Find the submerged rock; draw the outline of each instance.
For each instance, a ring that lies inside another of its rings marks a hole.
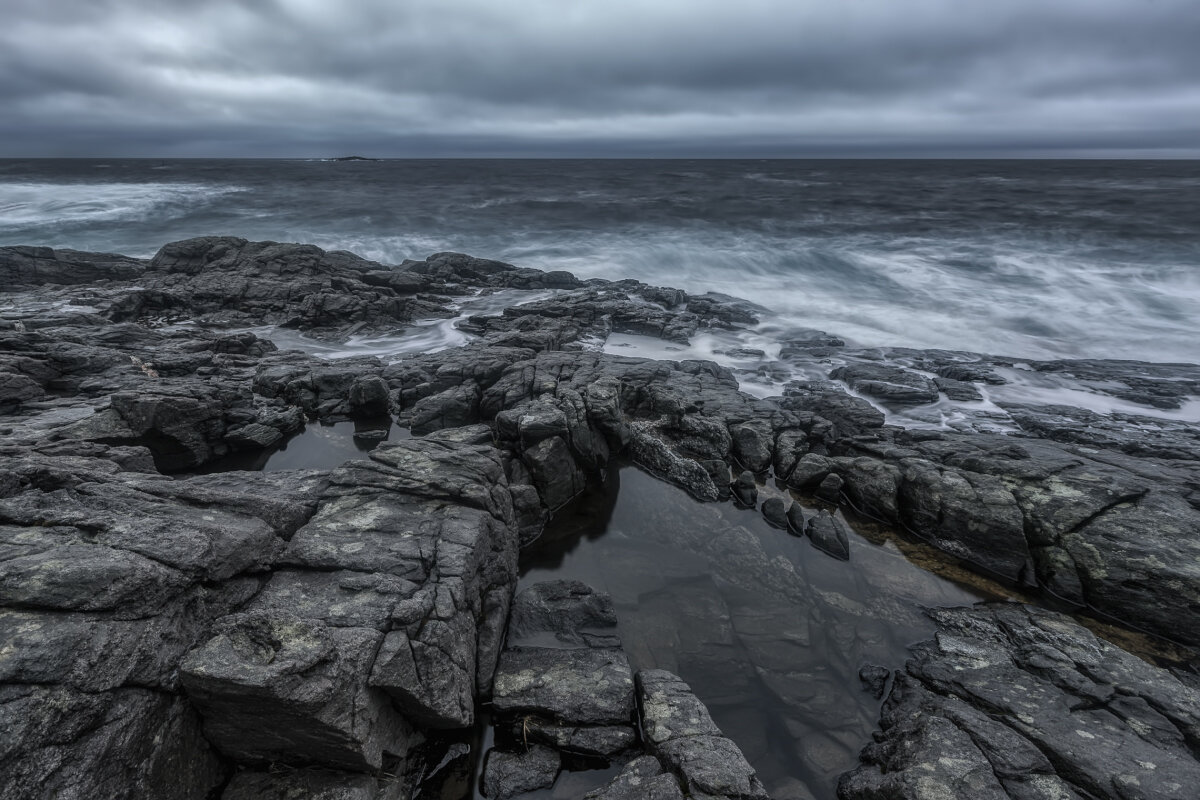
[[[661,762],[676,776],[689,796],[727,798],[741,800],[767,800],[768,796],[745,757],[733,742],[723,736],[704,706],[678,676],[662,670],[647,670],[638,673],[637,680],[643,727],[648,746]]]
[[[753,473],[747,470],[739,474],[738,478],[734,482],[731,487],[735,500],[741,505],[750,508],[754,508],[757,503],[758,491]]]
[[[844,522],[823,509],[815,516],[808,519],[805,529],[805,533],[815,547],[828,555],[843,561],[849,560],[849,553],[848,532]]]
[[[671,774],[666,772],[658,760],[652,756],[641,756],[629,762],[617,777],[600,789],[595,790],[584,795],[584,800],[683,800],[683,795],[677,779]]]
[[[576,581],[553,581],[529,586],[514,600],[510,633],[496,671],[492,697],[496,715],[517,721],[521,739],[550,744],[562,750],[589,755],[611,756],[629,747],[637,739],[632,726],[634,707],[633,676],[616,631],[617,622],[610,597]]]

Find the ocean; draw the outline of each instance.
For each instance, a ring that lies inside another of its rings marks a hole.
[[[72,160],[0,160],[0,245],[31,244],[149,256],[167,241],[208,234],[311,243],[390,263],[451,249],[543,269],[566,269],[582,277],[632,278],[695,292],[718,291],[754,300],[770,309],[762,334],[794,327],[825,329],[853,345],[957,349],[1023,358],[1114,358],[1163,361],[1200,361],[1200,161],[384,160]]]

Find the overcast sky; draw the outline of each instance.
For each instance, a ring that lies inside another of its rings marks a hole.
[[[1200,0],[391,0],[0,0],[0,156],[320,156],[359,153],[371,156],[604,156],[1043,155],[1200,157]]]

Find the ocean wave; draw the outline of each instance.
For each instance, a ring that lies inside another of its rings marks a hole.
[[[180,213],[197,206],[210,204],[233,193],[244,191],[244,187],[181,182],[175,183],[95,182],[61,183],[39,182],[0,182],[0,231],[34,229],[70,224],[149,220]]]

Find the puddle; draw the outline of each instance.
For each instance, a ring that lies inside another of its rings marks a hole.
[[[543,537],[523,553],[520,588],[549,579],[574,578],[613,595],[626,652],[634,669],[663,668],[680,674],[707,705],[721,730],[741,747],[774,798],[834,797],[838,776],[854,767],[877,724],[880,702],[863,689],[857,673],[864,664],[901,665],[908,657],[908,646],[932,635],[933,628],[920,607],[961,605],[998,597],[984,588],[955,583],[912,564],[895,545],[873,543],[853,534],[848,563],[829,558],[804,539],[767,525],[757,510],[739,510],[729,503],[703,503],[629,465],[610,471],[609,483],[560,512]],[[543,797],[569,797],[556,788]],[[572,782],[588,777],[588,773],[572,773]]]
[[[299,469],[312,469],[325,470],[337,467],[348,460],[362,458],[382,442],[411,438],[410,430],[398,426],[389,418],[377,420],[340,421],[331,424],[309,421],[303,430],[286,440],[283,444],[268,450],[234,453],[208,463],[195,472],[208,473],[239,470],[272,472]]]

